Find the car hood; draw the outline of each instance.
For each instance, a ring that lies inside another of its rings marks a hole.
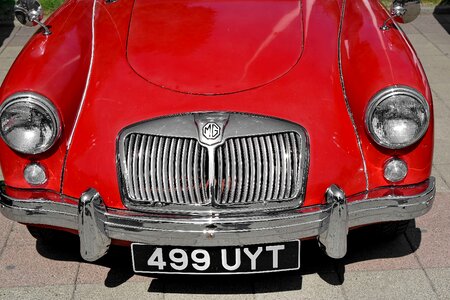
[[[250,89],[264,85],[283,76],[297,64],[302,53],[303,41],[302,11],[300,1],[277,1],[276,5],[271,1],[177,1],[173,2],[161,1],[135,0],[130,21],[127,44],[127,60],[134,71],[147,81],[165,88],[189,94],[226,94]]]
[[[256,58],[249,69],[259,67],[262,74],[272,74],[266,80],[273,80],[270,84],[250,79],[239,81],[243,73],[238,76],[231,71],[245,65],[241,55],[237,55],[231,64],[219,61],[205,51],[223,51],[224,45],[203,47],[183,53],[174,43],[172,52],[167,45],[158,55],[167,59],[171,56],[186,63],[189,67],[172,65],[160,59],[158,63],[146,53],[149,62],[142,61],[140,72],[145,72],[149,78],[162,78],[167,82],[156,84],[130,68],[130,57],[134,56],[130,49],[134,33],[130,33],[129,24],[133,25],[136,15],[131,16],[133,1],[123,1],[97,7],[96,16],[92,66],[84,99],[66,158],[62,192],[66,195],[77,198],[89,188],[96,188],[109,208],[124,209],[120,192],[122,177],[117,168],[118,137],[123,130],[133,124],[168,116],[201,112],[228,112],[252,114],[286,120],[302,126],[308,135],[310,160],[304,205],[308,206],[323,203],[325,190],[333,183],[338,185],[349,195],[363,191],[366,187],[363,163],[355,134],[343,96],[337,59],[338,31],[341,11],[337,1],[302,0],[303,30],[297,28],[296,35],[303,31],[304,45],[299,61],[291,60],[292,68],[286,62],[290,54],[285,53],[275,56],[276,50],[270,50],[274,62],[270,63],[266,52],[269,48],[261,50],[261,57]],[[206,70],[206,64],[193,64],[193,52],[199,51],[209,56],[208,63],[222,66],[222,70],[215,70],[214,74],[204,74],[197,70]],[[262,6],[272,2],[271,11],[278,12],[278,5],[299,4],[291,1],[258,1]],[[193,70],[198,72],[189,85],[180,86],[180,73],[192,74]],[[276,36],[270,47],[276,45],[282,51],[296,49],[298,58],[301,47],[290,48],[294,43],[279,44]],[[283,63],[288,72],[275,80],[277,74],[272,70]],[[243,0],[230,3],[242,9],[253,2]],[[207,2],[186,2],[188,7],[207,7]],[[233,35],[236,40],[250,39],[251,35],[245,32]],[[197,94],[193,92],[213,93],[231,92],[227,94],[211,95]],[[271,71],[263,70],[263,56]],[[234,22],[244,21],[229,19],[230,30],[235,26]],[[249,47],[259,47],[258,42],[248,42]],[[217,9],[214,15],[215,19],[224,12]],[[136,12],[141,0],[137,0],[133,13]],[[264,13],[254,7],[256,15]],[[257,84],[264,84],[256,88],[249,88]],[[213,7],[218,7],[221,2],[215,2]],[[261,17],[260,23],[268,27]],[[152,33],[157,40],[163,38]],[[245,88],[249,90],[230,93]],[[221,30],[226,30],[222,21]],[[239,49],[245,49],[243,45],[238,45]],[[190,93],[180,93],[181,89]],[[257,76],[256,68],[252,73]],[[255,17],[249,16],[249,22]]]

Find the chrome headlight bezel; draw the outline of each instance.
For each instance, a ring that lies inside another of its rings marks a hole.
[[[429,126],[430,120],[430,106],[423,95],[414,89],[407,86],[391,86],[380,91],[371,99],[367,108],[365,116],[365,126],[371,137],[378,145],[390,149],[401,149],[412,145],[421,139],[425,134]],[[375,131],[372,125],[372,121],[373,115],[377,107],[384,101],[394,96],[398,96],[400,95],[407,96],[416,101],[423,107],[425,114],[425,119],[419,130],[411,140],[401,143],[388,142],[380,138]]]
[[[45,112],[49,117],[48,121],[50,121],[52,125],[52,129],[51,136],[45,144],[28,148],[23,147],[13,144],[5,135],[3,124],[0,124],[0,135],[5,142],[11,149],[24,154],[30,154],[32,155],[44,153],[52,147],[61,135],[62,129],[60,116],[58,111],[51,101],[42,95],[32,92],[18,92],[7,98],[0,107],[0,122],[3,122],[3,115],[7,110],[15,105],[22,103],[41,110]]]

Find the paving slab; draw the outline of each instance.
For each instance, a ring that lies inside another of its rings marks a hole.
[[[343,286],[344,293],[348,299],[356,299],[360,300],[367,299],[394,299],[398,300],[403,299],[408,300],[439,299],[423,270],[396,270],[394,271],[348,272],[345,277],[345,283]]]
[[[409,24],[405,24],[401,25],[402,30],[409,36],[409,34],[420,34],[418,30],[414,27],[412,23],[407,23]]]
[[[450,84],[448,83],[443,83],[439,84],[433,84],[431,87],[432,90],[436,93],[440,100],[442,100],[450,109]],[[450,41],[450,36],[449,39]]]
[[[7,58],[16,58],[20,52],[22,50],[23,46],[13,46],[9,45],[0,53],[0,57]]]
[[[3,81],[7,74],[7,71],[4,71],[0,70],[0,85],[1,85]],[[3,178],[3,175],[1,174],[2,175],[1,178]]]
[[[0,57],[0,72],[4,72],[8,71],[11,66],[13,63],[15,59],[16,58],[6,57]]]
[[[102,283],[108,287],[113,287],[118,286],[126,282],[147,282],[151,281],[152,277],[136,274],[134,273],[132,267],[130,249],[125,247],[112,246],[107,255],[100,260],[94,263],[90,263],[81,261],[79,271],[77,277],[77,284],[93,284]]]
[[[78,262],[70,261],[64,259],[64,255],[60,255],[60,260],[51,259],[45,256],[49,249],[39,249],[40,253],[36,250],[37,245],[26,245],[24,246],[6,246],[0,258],[0,288],[5,287],[32,286],[41,286],[49,284],[56,285],[63,285],[74,284],[78,267]],[[50,255],[55,256],[55,250],[53,249]]]
[[[341,261],[345,266],[345,272],[360,271],[373,271],[390,270],[413,269],[420,269],[421,266],[413,254],[415,250],[411,246],[406,237],[402,235],[392,240],[385,240],[381,238],[377,238],[373,236],[373,231],[364,229],[358,232],[354,232],[349,236],[348,253]],[[417,227],[415,230],[420,231]]]
[[[416,250],[414,254],[416,256],[422,267],[427,268],[445,267],[450,268],[450,234],[448,234],[450,226],[450,193],[437,193],[434,203],[433,208],[425,215],[416,219],[416,227],[420,229],[420,234],[411,231],[407,231],[406,235],[411,244],[416,245]]]
[[[448,268],[436,268],[432,269],[425,269],[425,272],[432,282],[436,292],[438,295],[440,299],[450,299],[450,269]]]
[[[36,244],[36,239],[32,237],[30,233],[28,231],[26,226],[22,224],[14,222],[12,226],[11,231],[7,244],[9,246],[17,246],[30,245],[35,246]]]
[[[16,33],[17,36],[27,36],[29,37],[35,33],[39,28],[38,26],[33,27],[19,26],[19,30]]]
[[[432,55],[436,56],[437,55],[442,55],[442,51],[438,48],[421,34],[417,33],[413,34],[408,34],[408,38],[415,48],[417,53],[420,57],[423,56],[428,55],[426,56]]]
[[[444,179],[442,173],[437,170],[435,166],[433,166],[432,169],[432,176],[434,176],[436,180],[436,192],[439,193],[446,193],[450,192],[450,187],[446,181]],[[438,166],[441,168],[442,168],[442,166]]]
[[[29,39],[31,35],[17,35],[9,42],[8,47],[23,47]]]
[[[0,255],[2,252],[3,248],[6,244],[12,228],[13,226],[13,222],[7,219],[1,214],[0,215]]]
[[[262,280],[256,280],[254,284],[255,286],[255,298],[258,300],[275,299],[273,300],[282,299],[345,299],[338,274],[334,273],[327,274],[326,280],[317,274],[313,274],[301,276],[296,275],[295,273],[291,274],[280,274],[277,276],[268,276]],[[330,281],[336,284],[329,284]]]
[[[0,299],[10,299],[33,300],[39,299],[54,300],[66,300],[72,299],[72,296],[74,288],[73,285],[63,285],[59,286],[45,285],[47,286],[35,287],[36,286],[30,287],[6,288],[0,288]]]
[[[438,165],[446,164],[450,164],[450,141],[447,137],[448,135],[445,136],[435,136],[433,164]]]
[[[431,85],[436,84],[443,84],[448,83],[449,74],[450,66],[450,59],[442,59],[447,57],[443,55],[441,56],[421,56],[420,59],[427,75],[429,81]]]
[[[253,281],[256,279],[243,276],[227,276],[223,277],[211,276],[203,276],[199,277],[191,276],[175,276],[173,277],[161,278],[150,287],[150,290],[157,291],[162,287],[164,292],[164,299],[210,299],[212,296],[215,299],[233,299],[237,298],[242,299],[254,299]]]
[[[141,299],[164,299],[164,296],[162,292],[149,292],[150,282],[128,282],[114,288],[105,287],[105,286],[101,284],[87,284],[77,285],[75,290],[73,299]]]
[[[434,167],[436,170],[437,174],[439,174],[446,186],[450,188],[450,164],[443,164],[441,165],[435,165]]]

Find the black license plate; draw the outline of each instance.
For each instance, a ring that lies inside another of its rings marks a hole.
[[[133,268],[135,272],[140,273],[207,274],[230,274],[274,272],[299,269],[300,265],[300,241],[291,241],[282,243],[258,245],[216,247],[192,247],[158,246],[148,245],[135,243],[131,245]]]

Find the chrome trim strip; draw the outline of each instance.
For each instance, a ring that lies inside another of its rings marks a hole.
[[[93,63],[94,59],[95,43],[95,15],[97,3],[97,0],[93,0],[92,12],[91,21],[91,30],[92,34],[91,45],[91,52],[88,72],[84,89],[80,105],[77,112],[72,131],[67,142],[67,149],[68,151],[73,141],[73,137],[77,128],[77,126],[82,109],[84,106],[85,101],[90,81],[92,70]],[[65,166],[65,161],[64,164]]]
[[[157,245],[200,246],[222,246],[280,242],[317,236],[328,249],[329,255],[340,258],[345,250],[347,228],[379,222],[411,219],[423,215],[431,209],[435,193],[435,180],[432,176],[430,179],[417,185],[393,188],[389,187],[375,191],[384,197],[368,198],[370,193],[345,198],[339,189],[332,186],[327,193],[327,203],[323,205],[295,209],[277,213],[250,213],[244,216],[218,215],[202,216],[180,215],[164,215],[160,213],[150,213],[110,209],[105,208],[98,196],[89,198],[96,198],[92,215],[98,227],[108,238]],[[78,206],[42,199],[32,199],[24,200],[11,198],[2,191],[0,201],[2,213],[9,219],[23,223],[49,225],[79,230]],[[411,194],[411,191],[421,191],[409,196],[397,196],[403,192]],[[96,237],[92,242],[98,242]]]
[[[338,34],[338,64],[339,68],[340,80],[341,85],[344,99],[348,115],[351,121],[354,131],[357,142],[358,147],[362,160],[364,173],[365,175],[366,191],[370,190],[369,189],[369,179],[366,160],[364,154],[362,147],[362,142],[357,129],[356,125],[350,105],[348,99],[346,91],[343,73],[342,66],[342,57],[341,42],[342,31],[345,13],[346,3],[347,0],[343,0]]]

